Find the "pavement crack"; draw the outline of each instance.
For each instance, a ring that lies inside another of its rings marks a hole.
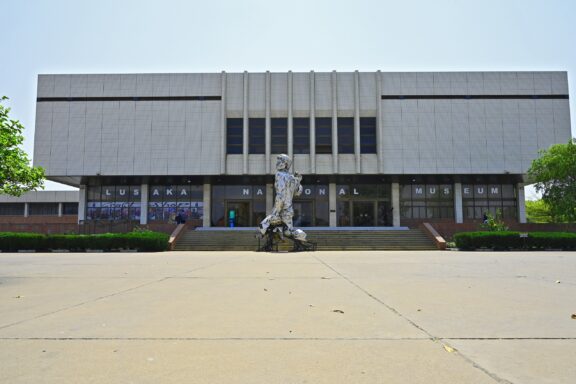
[[[393,307],[366,290],[358,284],[342,273],[315,255],[313,257],[318,261],[348,282],[362,292],[374,300],[382,305],[390,311],[403,319],[417,329],[429,336],[429,340],[440,343],[453,349],[455,348],[442,339],[433,335],[425,329]],[[500,377],[477,363],[467,356],[458,351],[455,355],[458,356],[475,368],[481,371],[498,383],[503,384],[513,384],[513,383]]]

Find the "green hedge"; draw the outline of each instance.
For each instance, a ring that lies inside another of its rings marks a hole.
[[[72,251],[84,251],[88,249],[94,249],[108,251],[112,251],[124,249],[131,249],[143,252],[151,252],[164,251],[167,249],[169,236],[167,234],[148,231],[139,231],[135,232],[114,234],[110,233],[95,235],[45,235],[33,233],[18,233],[6,232],[0,233],[0,250],[6,252],[12,252],[20,250],[26,250],[47,251],[55,249],[66,249]]]
[[[520,232],[515,232],[508,231],[504,232],[468,232],[458,233],[453,236],[457,247],[462,250],[473,250],[481,248],[485,248],[497,250],[520,249],[551,249],[576,250],[576,233],[560,232],[532,232],[528,233],[528,237],[520,237]]]

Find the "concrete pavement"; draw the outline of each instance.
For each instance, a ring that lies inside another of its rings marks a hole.
[[[0,253],[0,383],[448,383],[572,383],[576,381],[576,322],[570,315],[576,312],[576,252],[372,252],[257,253],[247,252],[179,252],[148,254],[12,254]]]

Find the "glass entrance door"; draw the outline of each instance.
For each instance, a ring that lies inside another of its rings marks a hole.
[[[250,202],[244,201],[226,201],[226,219],[227,217],[226,226],[229,227],[246,227],[251,226],[251,215]]]
[[[376,218],[375,212],[376,202],[372,201],[353,201],[353,221],[352,226],[375,226],[375,216]]]
[[[293,204],[294,215],[293,220],[293,225],[296,227],[308,227],[313,226],[315,221],[314,214],[314,201],[294,201]]]
[[[377,220],[377,226],[392,226],[393,220],[391,203],[387,201],[378,201]]]

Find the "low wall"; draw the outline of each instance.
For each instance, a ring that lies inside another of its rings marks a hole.
[[[530,232],[535,232],[539,231],[546,232],[576,232],[576,224],[551,224],[547,223],[545,224],[529,223],[505,222],[511,231]],[[481,230],[479,222],[466,222],[461,224],[441,222],[433,222],[432,225],[441,236],[448,241],[452,241],[453,236],[455,233],[462,232],[476,231]]]
[[[48,234],[68,233],[73,234],[78,233],[77,217],[74,215],[66,215],[64,216],[31,216],[27,217],[19,216],[0,216],[0,232],[30,232]]]
[[[127,221],[87,221],[79,226],[75,215],[68,216],[32,216],[28,217],[18,216],[0,216],[0,232],[28,232],[48,234],[86,234],[109,233],[121,233],[130,232],[135,228],[143,228],[162,233],[171,234],[176,227],[176,223],[157,222],[153,222],[146,225],[141,225],[137,222]],[[185,225],[190,229],[203,225],[202,220],[190,220]]]

